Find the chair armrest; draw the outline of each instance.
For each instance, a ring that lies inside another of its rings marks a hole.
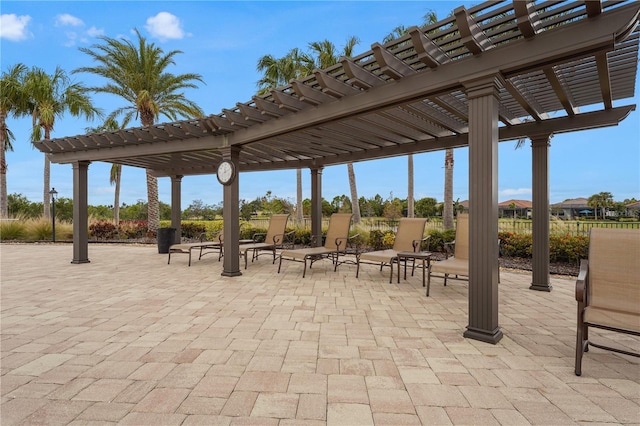
[[[347,241],[347,245],[351,245],[353,248],[353,241],[355,241],[355,255],[358,255],[360,252],[360,243],[359,245],[360,239],[360,235],[359,233],[348,237]]]
[[[423,242],[427,241],[428,242],[431,236],[432,235],[429,235],[419,240],[414,240],[412,241],[413,251],[416,252],[422,251],[422,246]],[[426,251],[429,251],[429,244],[427,244],[427,247]]]
[[[584,259],[581,259],[580,268],[579,274],[576,281],[575,295],[576,301],[587,304],[586,295],[587,297],[588,273],[588,260]]]
[[[293,231],[286,232],[283,236],[282,244],[283,246],[288,245],[293,249],[295,248],[295,230],[291,230]]]
[[[266,237],[266,233],[254,233],[252,237],[252,241],[253,239],[254,243],[257,243],[263,241]],[[264,237],[264,238],[259,241],[257,238],[261,236]]]
[[[344,242],[344,247],[346,248],[347,243],[349,239],[349,237],[345,238],[343,237],[339,237],[335,239],[335,242],[337,250],[340,251],[341,247],[343,244]]]
[[[449,257],[454,255],[455,251],[455,240],[452,241],[447,243],[446,242],[444,243],[445,255],[446,257],[444,258],[449,258]]]

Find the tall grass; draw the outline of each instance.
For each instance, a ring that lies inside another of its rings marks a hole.
[[[17,219],[11,219],[9,220],[4,220],[0,221],[0,241],[9,240],[18,240],[25,239],[27,234],[26,229],[25,223]]]
[[[52,224],[51,220],[43,217],[37,218],[29,218],[19,217],[0,221],[0,241],[20,240],[25,241],[52,241]],[[67,222],[56,221],[56,240],[68,240],[73,238],[73,225]]]

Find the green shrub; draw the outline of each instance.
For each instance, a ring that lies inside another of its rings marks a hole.
[[[550,262],[567,262],[577,264],[579,264],[580,259],[586,259],[588,256],[588,252],[589,238],[585,236],[574,236],[567,234],[563,235],[550,235]]]
[[[428,246],[430,251],[435,252],[445,252],[445,243],[451,242],[455,240],[455,236],[456,230],[454,229],[441,230],[435,229],[431,229],[428,234],[430,237],[428,241]]]
[[[191,222],[182,222],[181,225],[181,232],[183,238],[191,239],[195,239],[199,238],[202,233],[206,232],[206,227],[203,223]]]
[[[0,221],[0,240],[17,240],[24,239],[27,233],[26,225],[22,220],[17,219],[15,220],[6,220]]]
[[[532,234],[522,234],[506,232],[499,232],[499,238],[501,242],[501,251],[503,256],[510,257],[528,258],[532,256]]]
[[[369,234],[369,238],[368,245],[374,250],[380,250],[383,246],[383,239],[385,234],[380,230],[375,229],[377,230],[371,230]]]
[[[294,241],[295,245],[299,245],[306,246],[310,244],[311,242],[311,232],[309,229],[303,228],[296,228],[295,230],[294,237]]]

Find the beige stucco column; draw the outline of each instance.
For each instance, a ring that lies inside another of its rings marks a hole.
[[[551,291],[549,268],[549,198],[549,165],[548,154],[551,136],[549,133],[540,135],[530,136],[532,143],[532,211],[533,216],[532,267],[533,271],[530,289],[542,291]]]
[[[236,147],[222,148],[223,160],[231,161],[234,164],[236,172],[235,178],[227,185],[223,185],[223,240],[223,247],[224,251],[223,262],[223,271],[220,275],[227,276],[241,276],[240,267],[239,232],[240,228],[239,221],[239,158],[240,148]]]
[[[171,227],[176,229],[175,238],[174,243],[179,244],[181,241],[181,181],[183,177],[182,175],[171,176]]]
[[[90,262],[88,255],[88,169],[90,162],[86,161],[77,161],[72,164],[73,170],[73,259],[70,263],[78,264]]]
[[[498,281],[499,267],[498,244],[498,84],[496,76],[490,76],[464,83],[469,101],[469,255],[469,323],[464,333],[465,337],[496,344],[503,335],[498,323]]]
[[[311,235],[317,236],[316,242],[316,246],[323,246],[322,237],[322,167],[317,168],[311,168]]]

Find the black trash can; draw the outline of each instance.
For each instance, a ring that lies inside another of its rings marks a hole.
[[[157,237],[158,253],[164,254],[169,253],[169,247],[174,244],[176,232],[176,228],[158,228],[157,233]]]

